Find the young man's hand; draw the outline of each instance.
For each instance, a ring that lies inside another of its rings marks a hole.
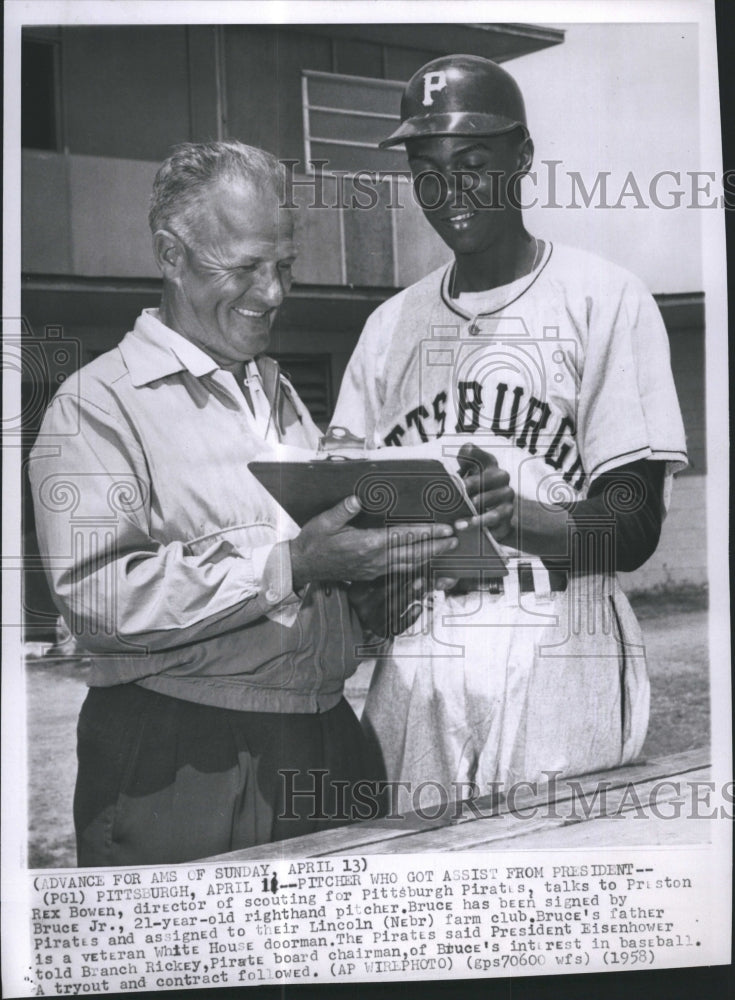
[[[458,520],[454,527],[461,532],[471,524],[480,524],[489,530],[496,541],[512,545],[516,532],[516,526],[513,519],[516,511],[516,495],[510,484],[510,478],[507,472],[499,468],[496,458],[491,454],[472,444],[464,444],[458,453],[459,467],[468,493],[478,512],[475,518]]]

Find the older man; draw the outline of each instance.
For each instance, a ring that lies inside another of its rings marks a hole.
[[[74,807],[79,863],[84,866],[185,861],[311,831],[327,816],[347,817],[354,782],[380,776],[366,751],[359,725],[343,696],[343,681],[355,670],[360,631],[340,580],[368,580],[385,572],[390,549],[384,531],[350,528],[358,503],[353,497],[298,529],[248,471],[248,462],[275,441],[314,448],[318,432],[290,384],[264,354],[275,314],[289,288],[296,251],[291,213],[281,208],[281,172],[273,156],[235,142],[181,145],[157,172],[150,211],[154,250],[164,280],[160,310],[145,310],[117,348],[101,356],[62,385],[47,413],[30,463],[38,532],[55,600],[82,648],[93,654],[89,690],[77,728],[79,766]],[[391,534],[390,564],[408,570],[420,558],[416,531]],[[449,550],[455,543],[449,528],[426,528],[432,539],[422,556]],[[286,789],[306,792],[325,788],[326,799],[285,795]],[[347,787],[344,802],[329,794]]]

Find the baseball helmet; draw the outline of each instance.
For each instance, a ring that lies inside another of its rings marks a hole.
[[[453,135],[465,136],[498,135],[520,127],[528,134],[523,96],[515,80],[495,62],[482,57],[461,54],[442,57],[428,63],[415,73],[406,86],[401,101],[401,124],[391,136],[379,143],[380,149],[398,145],[412,138]]]

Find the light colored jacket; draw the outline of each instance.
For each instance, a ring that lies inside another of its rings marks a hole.
[[[90,685],[106,686],[135,681],[150,689],[179,698],[239,710],[311,713],[331,709],[341,698],[344,679],[356,670],[355,647],[363,637],[341,587],[308,586],[300,596],[293,592],[288,541],[299,532],[295,524],[248,470],[247,463],[264,451],[246,400],[231,373],[219,368],[207,354],[160,322],[156,310],[145,310],[118,347],[95,360],[64,382],[51,403],[29,461],[38,537],[54,599],[82,648],[93,653]],[[263,357],[257,363],[283,442],[313,449],[319,433],[298,397],[273,360]]]

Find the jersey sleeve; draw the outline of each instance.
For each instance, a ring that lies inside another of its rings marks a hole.
[[[581,382],[577,418],[577,434],[583,463],[590,483],[603,473],[639,459],[652,459],[666,462],[669,474],[685,468],[687,463],[685,433],[671,368],[668,338],[660,313],[650,293],[632,275],[616,295],[611,292],[606,300],[588,304],[588,340]]]
[[[368,320],[345,371],[334,413],[329,425],[347,428],[352,434],[365,439],[368,448],[378,447],[380,443],[378,437],[379,415],[382,403],[380,395],[381,323],[379,309]]]

